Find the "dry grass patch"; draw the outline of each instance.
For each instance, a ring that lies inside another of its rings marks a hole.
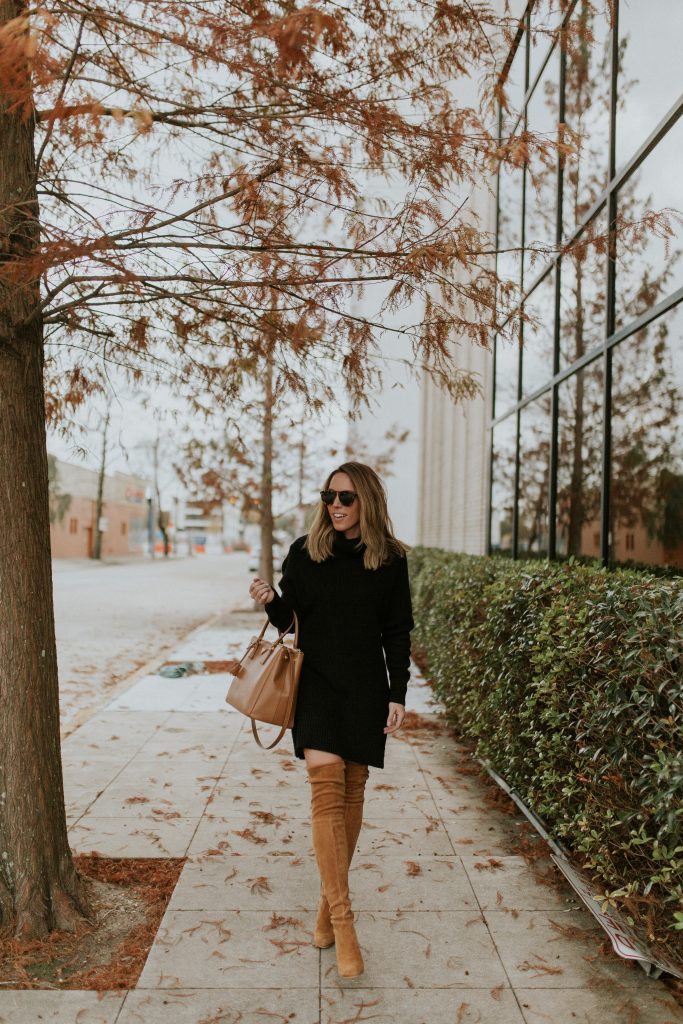
[[[185,861],[181,858],[129,858],[111,859],[92,854],[74,858],[78,870],[85,878],[95,920],[84,924],[74,933],[55,931],[43,940],[24,941],[14,938],[0,938],[0,991],[11,989],[71,989],[105,991],[131,989],[136,985]]]

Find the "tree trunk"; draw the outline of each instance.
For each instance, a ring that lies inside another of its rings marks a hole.
[[[167,559],[169,555],[169,541],[167,529],[167,518],[162,510],[161,495],[159,477],[159,455],[160,439],[158,436],[155,441],[153,450],[154,466],[154,482],[157,505],[157,526],[162,535],[164,556]]]
[[[88,911],[83,884],[74,867],[67,839],[60,750],[58,681],[53,606],[49,520],[49,497],[43,385],[43,350],[42,321],[36,313],[40,297],[38,274],[25,271],[39,238],[34,145],[34,122],[31,109],[29,71],[23,63],[21,39],[17,47],[13,82],[0,85],[0,419],[0,849],[0,925],[26,937],[43,936],[52,928],[72,928]],[[23,12],[18,0],[0,0],[0,29]],[[2,46],[12,47],[12,37],[5,35]]]
[[[272,496],[273,491],[272,476],[273,448],[273,359],[268,353],[264,376],[264,403],[263,426],[262,463],[260,506],[260,560],[259,577],[272,585],[273,581],[273,519]]]
[[[305,458],[306,454],[305,431],[305,415],[302,413],[300,442],[298,446],[298,485],[296,522],[297,536],[303,535],[305,531],[306,512],[305,509]]]
[[[108,406],[103,425],[102,450],[98,479],[98,486],[96,504],[95,542],[94,546],[93,559],[101,560],[102,532],[100,525],[104,506],[103,497],[104,483],[106,468],[108,433],[110,418],[110,409]]]

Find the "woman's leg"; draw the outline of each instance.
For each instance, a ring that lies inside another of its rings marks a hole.
[[[313,944],[319,948],[328,948],[334,944],[334,933],[330,917],[329,906],[324,892],[324,888],[321,879],[321,894],[314,932]],[[307,768],[315,767],[319,765],[343,761],[339,756],[330,753],[305,747],[304,752]]]
[[[342,758],[334,754],[325,751],[321,751],[309,748],[305,748],[303,752],[306,762],[307,768],[313,767],[324,764],[337,763],[344,763]]]
[[[330,909],[330,916],[335,939],[338,970],[342,977],[354,977],[363,973],[364,967],[356,936],[348,889],[348,866],[349,862],[345,820],[345,806],[346,766],[343,759],[322,752],[305,750],[305,754],[311,788],[312,837],[322,884]]]
[[[349,867],[355,851],[362,825],[365,787],[369,773],[368,765],[346,761],[345,786],[345,824]],[[314,945],[320,948],[327,948],[334,943],[334,933],[331,922],[329,906],[323,890],[321,896],[314,931]]]

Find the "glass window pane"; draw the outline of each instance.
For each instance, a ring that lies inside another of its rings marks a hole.
[[[496,341],[495,397],[494,415],[498,417],[505,413],[508,409],[515,405],[518,399],[518,380],[519,348],[518,344],[504,340],[498,337]]]
[[[522,211],[523,168],[509,168],[501,166],[499,170],[498,193],[498,241],[497,274],[503,281],[513,281],[519,286],[521,282]]]
[[[520,557],[548,557],[549,485],[549,471],[551,432],[551,393],[549,392],[520,411],[520,457],[518,515],[518,553]]]
[[[525,310],[536,322],[535,324],[525,323],[523,329],[522,390],[523,395],[529,395],[549,381],[553,374],[554,327],[555,319],[555,271],[551,270],[525,301]]]
[[[618,168],[629,160],[680,96],[683,88],[679,71],[683,46],[683,4],[678,0],[622,0],[619,6],[619,25],[621,56],[619,71],[616,146]]]
[[[606,252],[600,251],[593,245],[587,245],[584,250],[579,249],[562,257],[560,277],[560,367],[565,368],[602,343],[605,336],[606,272],[607,257]],[[604,237],[606,230],[606,217],[603,211],[591,224],[582,237],[586,238],[591,234]]]
[[[512,534],[515,476],[516,434],[516,415],[512,415],[494,428],[493,439],[491,517],[491,547],[493,552],[511,554],[512,550]]]
[[[603,358],[599,358],[562,383],[558,390],[558,448],[556,549],[559,556],[581,556],[600,558],[601,484],[602,466],[604,374]]]
[[[566,5],[565,0],[537,0],[532,8],[530,18],[529,84],[533,84],[548,53],[557,37],[558,31]]]
[[[504,91],[507,109],[502,110],[502,132],[503,136],[510,134],[514,129],[518,121],[523,108],[524,97],[526,90],[526,58],[527,38],[525,33],[519,42],[505,79]]]
[[[610,91],[608,87],[611,62],[609,21],[605,13],[598,14],[586,0],[580,0],[569,24],[572,30],[568,34],[565,86],[565,121],[570,131],[568,138],[575,150],[565,161],[563,188],[563,229],[566,237],[584,218],[606,187],[608,174]]]
[[[554,246],[556,238],[557,153],[553,148],[546,150],[542,147],[534,149],[527,167],[526,186],[524,277],[526,281],[539,272],[547,257],[538,251]],[[528,103],[527,112],[527,129],[541,140],[556,143],[559,118],[559,47],[556,47],[545,70]]]
[[[525,15],[529,0],[505,0],[503,7],[503,10],[506,17],[520,19]]]
[[[679,305],[614,348],[612,370],[612,445],[610,521],[611,557],[616,562],[632,561],[683,568],[683,358],[683,306]]]
[[[670,222],[674,237],[666,238],[658,237],[652,229],[641,231],[642,237],[624,237],[618,245],[616,276],[616,317],[617,327],[624,325],[651,307],[683,284],[683,228],[679,219],[672,217]],[[618,214],[628,222],[642,218],[648,210],[662,211],[668,208],[683,212],[683,176],[681,172],[683,149],[683,117],[671,129],[619,191],[618,196]]]

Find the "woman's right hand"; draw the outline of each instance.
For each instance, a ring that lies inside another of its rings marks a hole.
[[[256,602],[264,605],[269,604],[275,596],[275,592],[271,586],[266,582],[258,577],[254,577],[249,588],[249,594]]]

